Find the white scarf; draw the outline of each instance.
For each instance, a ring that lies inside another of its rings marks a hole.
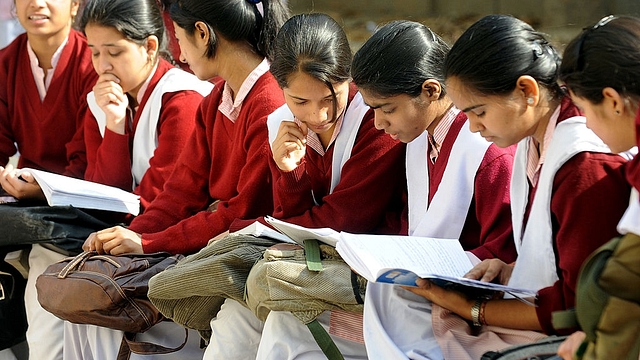
[[[429,186],[429,176],[427,166],[429,159],[427,153],[427,135],[426,131],[407,145],[406,166],[407,175],[409,210],[409,235],[418,236],[458,239],[462,231],[474,193],[474,184],[477,171],[490,144],[479,134],[470,132],[468,119],[462,127],[455,141],[445,169],[441,183],[430,204],[428,204]],[[450,111],[460,111],[454,108]]]
[[[350,157],[362,121],[369,108],[364,102],[360,93],[357,93],[349,104],[345,112],[341,129],[335,140],[332,161],[332,173],[330,189],[329,193],[332,193],[340,180],[342,167]],[[284,104],[268,116],[267,122],[269,137],[269,143],[272,145],[277,135],[281,121],[293,121],[294,116],[286,104]]]
[[[552,227],[550,210],[553,181],[557,171],[572,157],[581,152],[590,152],[609,153],[610,149],[606,146],[598,136],[586,127],[586,119],[581,116],[565,119],[556,126],[551,140],[546,151],[546,157],[541,170],[535,196],[532,203],[527,225],[523,234],[522,229],[525,211],[529,196],[529,190],[526,169],[529,139],[525,138],[518,145],[515,158],[511,184],[511,203],[514,240],[519,255],[508,285],[537,291],[543,288],[551,286],[558,280],[556,264],[556,256],[553,249]]]
[[[139,119],[134,136],[133,142],[132,169],[133,180],[132,189],[135,189],[140,183],[149,166],[149,161],[153,157],[154,152],[158,145],[158,140],[157,127],[162,106],[162,96],[167,93],[190,90],[196,91],[203,96],[207,96],[213,88],[213,84],[209,82],[200,80],[195,76],[187,72],[176,68],[172,68],[166,72],[158,82],[142,110]],[[87,96],[88,105],[98,125],[101,135],[104,136],[106,125],[106,116],[95,100],[95,96],[92,90]]]

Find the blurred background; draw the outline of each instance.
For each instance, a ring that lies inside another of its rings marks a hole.
[[[493,14],[509,14],[519,18],[530,24],[537,30],[548,34],[554,45],[561,48],[585,27],[596,22],[604,16],[612,14],[618,15],[622,14],[640,16],[640,0],[289,0],[289,5],[293,13],[316,12],[326,12],[341,23],[346,30],[352,46],[356,50],[369,37],[376,27],[392,20],[406,19],[424,23],[451,44],[472,23],[484,15]]]

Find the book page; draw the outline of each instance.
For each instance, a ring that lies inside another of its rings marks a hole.
[[[281,233],[266,226],[258,221],[256,221],[248,226],[233,233],[239,234],[252,235],[258,237],[264,237],[276,240],[287,243],[297,244],[297,243],[284,234]]]
[[[32,174],[40,186],[50,206],[62,206],[71,205],[80,208],[85,208],[106,210],[133,214],[138,216],[139,210],[139,196],[115,187],[105,185],[39,170],[24,168],[20,172],[28,172]]]
[[[372,274],[377,278],[389,270],[407,270],[421,277],[434,274],[456,277],[463,275],[472,268],[472,264],[457,240],[420,237],[372,235],[356,235],[342,232],[338,248],[339,253],[346,259],[341,250],[348,246],[350,254],[360,257],[363,262],[371,264],[365,266],[369,267]]]
[[[340,233],[330,228],[308,228],[273,218],[269,216],[265,216],[265,220],[276,229],[304,247],[304,240],[309,239],[315,239],[331,246],[336,246],[336,244],[340,238]]]
[[[419,278],[427,278],[439,286],[464,292],[473,297],[489,296],[497,291],[507,292],[517,298],[535,296],[535,291],[479,281],[462,277],[473,267],[472,263],[467,254],[462,248],[458,240],[407,236],[363,235],[350,234],[342,232],[336,248],[344,260],[358,273],[370,281],[384,283],[409,286],[416,286],[415,281]]]

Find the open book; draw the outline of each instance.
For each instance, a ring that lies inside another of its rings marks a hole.
[[[50,206],[65,206],[70,205],[79,208],[104,210],[139,215],[140,205],[139,196],[118,188],[101,184],[65,176],[44,171],[27,168],[22,168],[20,172],[28,172],[32,174],[40,186]]]
[[[473,266],[458,240],[407,236],[365,235],[350,234],[342,232],[336,248],[345,262],[349,264],[352,269],[371,282],[386,283],[410,286],[415,286],[417,278],[425,278],[443,287],[457,289],[471,296],[488,296],[496,292],[506,292],[518,298],[535,296],[536,292],[531,290],[516,288],[461,277],[468,272]]]
[[[304,240],[310,239],[314,239],[324,243],[335,247],[340,237],[340,233],[330,228],[308,228],[276,219],[270,216],[265,216],[265,221],[278,230],[276,231],[266,226],[257,221],[235,233],[238,233],[271,238],[279,241],[297,244],[304,246]]]

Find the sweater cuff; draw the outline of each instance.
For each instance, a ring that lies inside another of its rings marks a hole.
[[[536,299],[536,311],[538,319],[544,333],[550,335],[567,335],[579,329],[564,329],[558,330],[553,327],[552,320],[552,312],[566,310],[562,304],[562,300],[558,298],[557,294],[558,290],[553,286],[550,287],[544,288],[538,291],[538,295]]]
[[[281,188],[286,192],[294,192],[305,191],[308,187],[307,183],[303,179],[306,174],[306,164],[304,160],[303,160],[300,165],[291,171],[287,172],[281,171],[281,178],[282,184]]]

